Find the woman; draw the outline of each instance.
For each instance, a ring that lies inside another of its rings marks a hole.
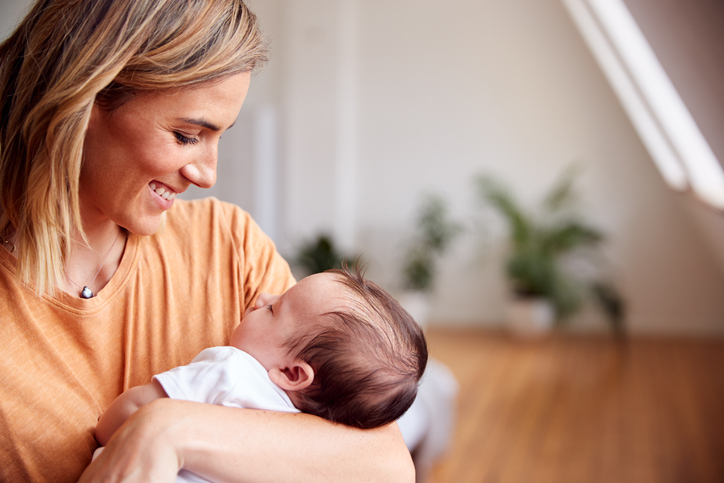
[[[213,480],[276,481],[411,481],[414,477],[410,459],[396,425],[366,432],[336,425],[315,417],[233,409],[171,400],[160,400],[139,410],[113,437],[100,457],[84,471],[96,446],[92,434],[97,419],[114,398],[126,389],[149,381],[151,375],[188,362],[203,348],[226,344],[232,330],[260,292],[281,293],[294,283],[288,268],[266,236],[240,208],[211,199],[186,203],[173,198],[192,184],[207,188],[215,182],[217,143],[222,132],[233,124],[248,89],[250,74],[267,60],[254,15],[238,0],[40,0],[10,38],[0,46],[0,214],[0,400],[0,481],[76,481],[117,480],[138,481],[170,480],[181,467]]]

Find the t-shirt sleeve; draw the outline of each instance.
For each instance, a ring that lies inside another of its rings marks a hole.
[[[262,365],[248,354],[232,347],[214,347],[202,351],[191,363],[154,376],[164,389],[170,398],[232,407],[293,412],[297,411],[284,391],[272,383]]]
[[[222,202],[225,210],[240,261],[241,298],[244,302],[244,310],[253,304],[259,294],[263,292],[274,294],[282,294],[296,283],[287,262],[278,252],[274,243],[261,229],[248,213],[233,205]]]

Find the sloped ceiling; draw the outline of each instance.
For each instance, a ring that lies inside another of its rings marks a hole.
[[[704,136],[720,162],[724,163],[724,81],[724,2],[708,0],[624,0],[680,95],[692,114]]]
[[[696,122],[720,163],[724,166],[724,2],[707,0],[623,0],[629,9]],[[686,204],[689,213],[718,260],[720,268],[724,273],[724,215],[710,208],[701,206],[689,199]]]

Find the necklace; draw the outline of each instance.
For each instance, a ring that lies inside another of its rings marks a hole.
[[[88,286],[93,284],[93,283],[104,266],[107,259],[109,255],[113,249],[117,241],[120,236],[120,229],[116,238],[108,251],[105,256],[98,270],[89,284],[82,287],[68,276],[67,273],[65,274],[67,279],[79,288],[81,287],[80,298],[87,299],[93,298],[95,294],[93,292]]]
[[[10,253],[14,252],[16,248],[15,244],[9,240],[4,238],[0,238],[0,243],[8,249]]]

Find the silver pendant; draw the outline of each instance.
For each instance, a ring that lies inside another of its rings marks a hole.
[[[93,297],[94,295],[92,291],[88,286],[84,286],[80,294],[80,297],[84,299],[89,299]]]

